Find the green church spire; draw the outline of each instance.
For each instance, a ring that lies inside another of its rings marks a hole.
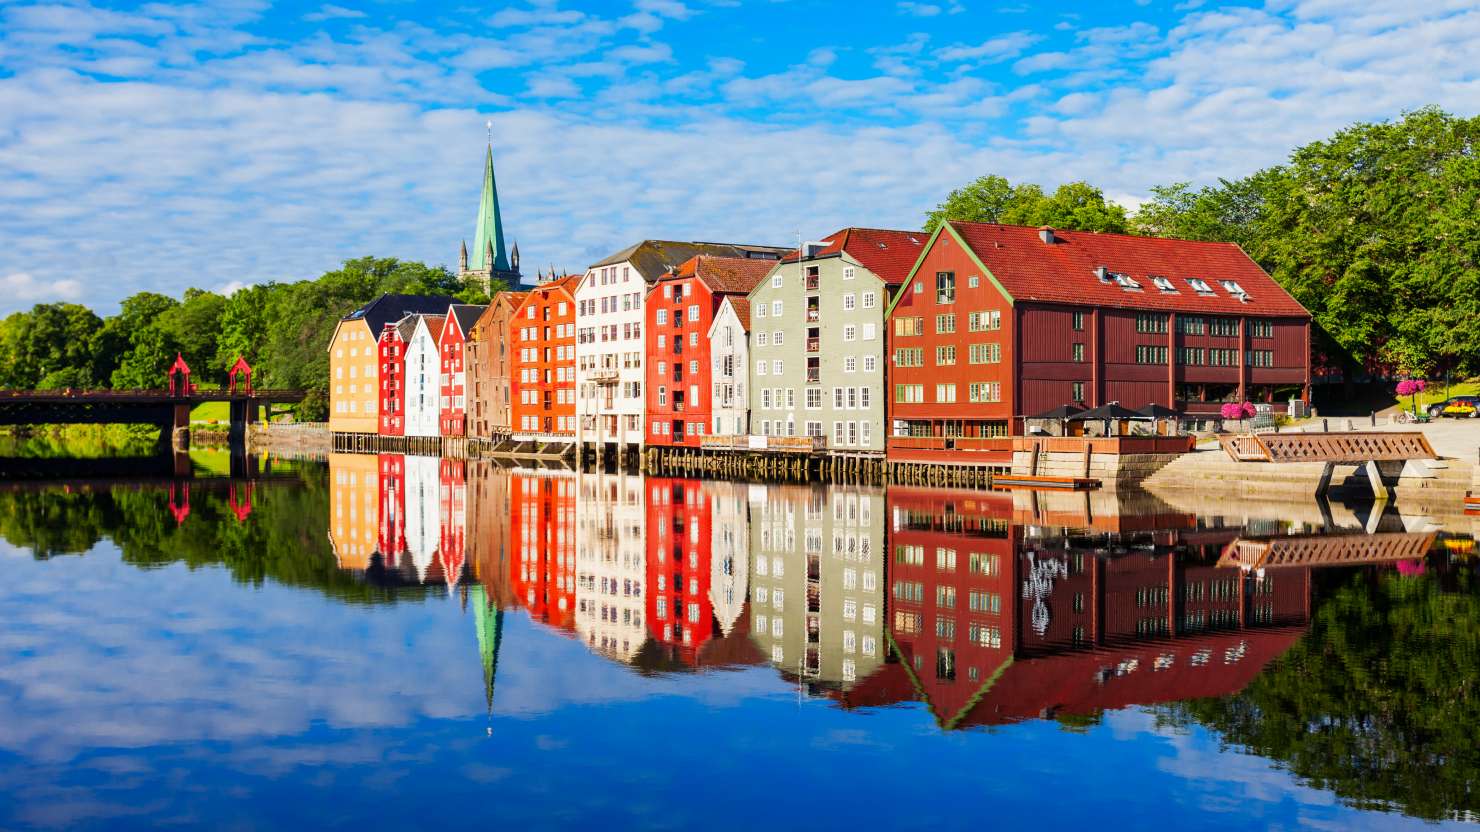
[[[482,190],[474,241],[471,251],[474,260],[470,265],[475,269],[486,269],[489,265],[485,261],[489,248],[494,253],[491,266],[494,271],[510,271],[510,265],[504,239],[490,141],[486,156]]]

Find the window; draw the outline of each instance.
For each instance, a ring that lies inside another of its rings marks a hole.
[[[762,376],[766,375],[767,367],[768,365],[766,361],[762,359],[763,360],[757,360],[755,366],[755,374],[758,376]]]
[[[954,609],[956,601],[956,588],[953,586],[936,586],[936,606],[945,609]]]
[[[782,359],[775,359],[772,363],[772,374],[778,376],[782,375],[784,371],[784,364]]]
[[[968,607],[972,612],[991,614],[1000,614],[1001,599],[999,594],[985,591],[971,590],[969,594]]]
[[[1250,350],[1246,352],[1246,365],[1253,367],[1269,367],[1273,366],[1273,351],[1267,350]]]
[[[755,309],[757,318],[764,318],[768,316],[766,314],[768,306],[764,303],[759,303]],[[663,322],[661,319],[659,323]]]
[[[876,371],[877,365],[876,356],[870,355],[865,355],[863,362],[863,368],[864,372],[872,373]]]
[[[1085,345],[1082,343],[1074,343],[1072,346],[1072,360],[1077,363],[1083,363],[1085,360]]]
[[[855,268],[851,266],[845,266],[843,269],[843,280],[851,280],[855,279]]]
[[[842,298],[843,302],[843,309],[846,311],[853,311],[856,307],[856,294],[850,292],[844,294]]]
[[[856,371],[857,360],[855,356],[846,356],[844,359],[844,373],[852,373]]]
[[[1213,291],[1207,282],[1200,278],[1187,278],[1188,283],[1199,295],[1212,295]]]
[[[772,409],[772,403],[771,388],[761,388],[761,405],[763,409]]]
[[[976,403],[991,403],[1000,401],[1000,382],[974,382],[969,385],[969,401]]]
[[[773,333],[772,342],[773,346],[781,346],[784,341],[784,331],[778,330]]]
[[[956,385],[952,383],[936,385],[935,401],[938,403],[954,403],[956,400]]]
[[[1186,315],[1178,317],[1177,328],[1179,333],[1190,335],[1204,335],[1207,330],[1207,324],[1206,319],[1200,316],[1193,316]]]
[[[862,330],[862,340],[869,341],[875,340],[877,336],[877,326],[873,323],[864,323]]]
[[[1071,397],[1074,402],[1081,403],[1085,402],[1085,386],[1083,382],[1073,382],[1071,386],[1072,388]]]
[[[779,273],[774,274],[771,281],[771,286],[774,288],[782,288],[783,282],[783,274]]]
[[[1001,348],[999,343],[978,343],[969,346],[969,362],[973,364],[1001,363]]]
[[[923,334],[923,317],[899,317],[895,319],[894,334],[899,337],[910,336],[917,336]]]
[[[1000,558],[996,555],[973,553],[968,557],[968,568],[970,572],[993,578],[999,574],[1000,566]]]
[[[806,388],[805,395],[805,405],[807,409],[820,409],[822,405],[822,389],[815,387]]]
[[[1213,318],[1209,320],[1209,330],[1211,335],[1219,337],[1236,337],[1239,333],[1239,325],[1237,319],[1229,318]]]
[[[947,571],[955,571],[957,564],[957,550],[937,547],[935,551],[935,565],[938,570]]]
[[[667,323],[667,310],[660,308],[656,310],[656,323],[661,325]]]
[[[843,340],[849,342],[856,341],[857,329],[856,325],[849,324],[844,326],[843,331]]]
[[[1273,338],[1273,324],[1271,320],[1265,319],[1251,319],[1248,324],[1251,338]]]
[[[924,352],[923,348],[896,348],[895,353],[895,367],[919,367],[923,366],[923,358]]]
[[[939,334],[954,333],[956,330],[956,316],[953,314],[936,315],[935,324],[935,331]]]
[[[1147,345],[1136,345],[1136,364],[1167,364],[1168,350],[1167,346]]]
[[[1074,331],[1083,331],[1085,324],[1085,313],[1081,311],[1074,311],[1072,314],[1072,327]]]
[[[1199,366],[1205,364],[1205,352],[1203,348],[1182,347],[1178,349],[1178,362],[1183,365]]]
[[[997,310],[984,310],[968,314],[968,331],[975,332],[997,330],[1001,329],[1001,313]]]
[[[979,277],[976,275],[972,275],[968,277],[968,288],[974,289],[978,287],[979,283]]]
[[[758,331],[756,337],[757,346],[763,347],[768,345],[768,333],[765,331]],[[663,336],[659,335],[660,340],[659,347],[662,348],[661,337]]]
[[[935,362],[937,366],[954,365],[956,362],[956,350],[955,346],[937,346],[935,352]]]
[[[1146,334],[1165,334],[1167,330],[1167,315],[1159,313],[1138,313],[1136,317],[1136,332]]]
[[[937,272],[936,277],[936,304],[950,304],[955,302],[955,277],[953,272]]]
[[[896,384],[896,396],[895,401],[898,403],[923,403],[923,385],[919,384]]]
[[[771,311],[772,317],[781,318],[783,313],[783,304],[781,300],[777,299],[772,302],[771,307]]]
[[[659,386],[657,391],[658,395],[658,404],[661,405],[666,406],[667,402],[667,394],[666,387]]]
[[[865,309],[875,308],[877,300],[876,292],[869,291],[862,293],[862,307]]]
[[[662,361],[657,362],[657,375],[661,377],[666,375],[667,362]]]
[[[845,435],[845,423],[840,421],[835,421],[833,424],[833,439],[834,445],[839,446],[844,445]]]

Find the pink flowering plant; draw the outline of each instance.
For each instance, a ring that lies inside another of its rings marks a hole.
[[[1255,415],[1256,411],[1255,407],[1249,402],[1238,403],[1236,402],[1230,402],[1222,405],[1220,412],[1221,416],[1227,420],[1237,420],[1251,418]]]
[[[1409,396],[1412,411],[1415,416],[1419,415],[1416,403],[1416,396],[1425,390],[1427,385],[1425,380],[1421,379],[1403,379],[1398,382],[1396,391],[1399,396]]]

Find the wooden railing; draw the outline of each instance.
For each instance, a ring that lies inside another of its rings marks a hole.
[[[700,438],[700,447],[712,450],[762,451],[798,453],[820,452],[826,449],[826,438],[821,436],[773,436],[751,435],[705,435]]]
[[[1219,437],[1220,445],[1235,461],[1364,463],[1371,461],[1404,461],[1412,459],[1436,459],[1436,454],[1422,432],[1330,432],[1329,433],[1245,434]]]
[[[1009,452],[1013,447],[1013,439],[1009,437],[929,437],[897,436],[889,438],[888,443],[891,450],[943,450]]]

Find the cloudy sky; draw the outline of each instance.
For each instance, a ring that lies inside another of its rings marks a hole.
[[[0,313],[62,298],[111,312],[120,298],[143,288],[168,292],[312,277],[348,257],[372,254],[454,264],[458,241],[472,234],[486,122],[491,120],[507,233],[519,242],[527,272],[546,264],[573,271],[642,236],[780,243],[850,225],[911,227],[954,186],[989,172],[1046,185],[1083,178],[1132,205],[1157,184],[1241,176],[1355,120],[1389,118],[1430,103],[1464,115],[1480,112],[1480,62],[1465,51],[1480,39],[1480,9],[1473,0],[1398,3],[1357,0],[1286,0],[1218,7],[1196,0],[1112,0],[1035,5],[1017,0],[608,0],[528,0],[511,4],[209,2],[184,4],[0,1]]]

